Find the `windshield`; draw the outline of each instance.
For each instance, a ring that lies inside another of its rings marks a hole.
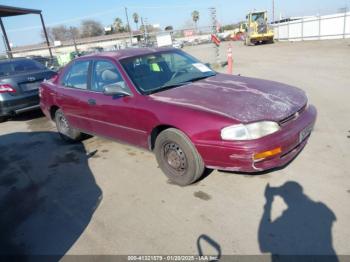
[[[32,71],[45,70],[46,68],[41,64],[35,61],[28,59],[22,59],[20,60],[15,60],[3,62],[0,62],[0,77],[23,73],[25,72]]]
[[[260,21],[264,21],[265,17],[265,13],[261,12],[263,13],[256,13],[252,14],[252,20],[253,22],[258,21],[258,22]]]
[[[190,82],[209,77],[215,75],[216,73],[208,67],[189,55],[181,51],[177,51],[173,51],[159,52],[125,59],[120,61],[122,65],[135,85],[142,94],[149,94],[158,92],[167,89],[172,88],[186,84]]]

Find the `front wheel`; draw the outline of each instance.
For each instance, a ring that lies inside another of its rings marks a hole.
[[[190,140],[183,132],[174,128],[170,128],[161,132],[156,139],[154,151],[160,168],[171,181],[182,186],[188,185],[198,180],[204,172],[205,168],[203,160]]]
[[[58,109],[55,113],[55,121],[57,129],[62,139],[69,142],[73,142],[78,141],[81,137],[81,133],[71,126],[65,116],[62,110],[60,109]]]
[[[246,37],[245,40],[245,45],[248,46],[253,46],[254,44],[249,37]]]

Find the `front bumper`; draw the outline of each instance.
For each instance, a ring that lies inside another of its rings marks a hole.
[[[300,133],[307,128],[314,126],[316,119],[317,112],[314,106],[310,106],[296,119],[291,121],[282,127],[280,131],[265,137],[256,140],[248,141],[215,141],[195,143],[197,149],[205,163],[206,167],[216,169],[232,171],[249,172],[258,172],[284,166],[289,162],[300,152],[307,142],[309,135],[300,142]],[[254,154],[270,150],[281,146],[282,152],[277,155],[258,161],[254,159]]]
[[[10,97],[9,95],[2,95],[0,98],[0,116],[9,116],[13,115],[27,111],[36,109],[40,108],[39,105],[39,97],[37,92],[22,96],[14,96]]]

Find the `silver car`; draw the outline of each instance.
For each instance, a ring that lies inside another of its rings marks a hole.
[[[34,60],[26,58],[15,58],[13,59],[0,60],[0,122],[6,121],[8,117],[27,111],[40,108],[39,105],[39,100],[38,91],[40,83],[45,79],[51,79],[56,73],[46,68],[45,66]]]

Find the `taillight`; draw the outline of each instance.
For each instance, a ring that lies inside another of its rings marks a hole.
[[[42,98],[42,93],[43,91],[41,86],[39,86],[39,97]]]
[[[0,84],[0,93],[14,93],[17,91],[9,84]]]
[[[49,80],[50,82],[54,83],[58,78],[58,74],[56,74],[52,76]]]

